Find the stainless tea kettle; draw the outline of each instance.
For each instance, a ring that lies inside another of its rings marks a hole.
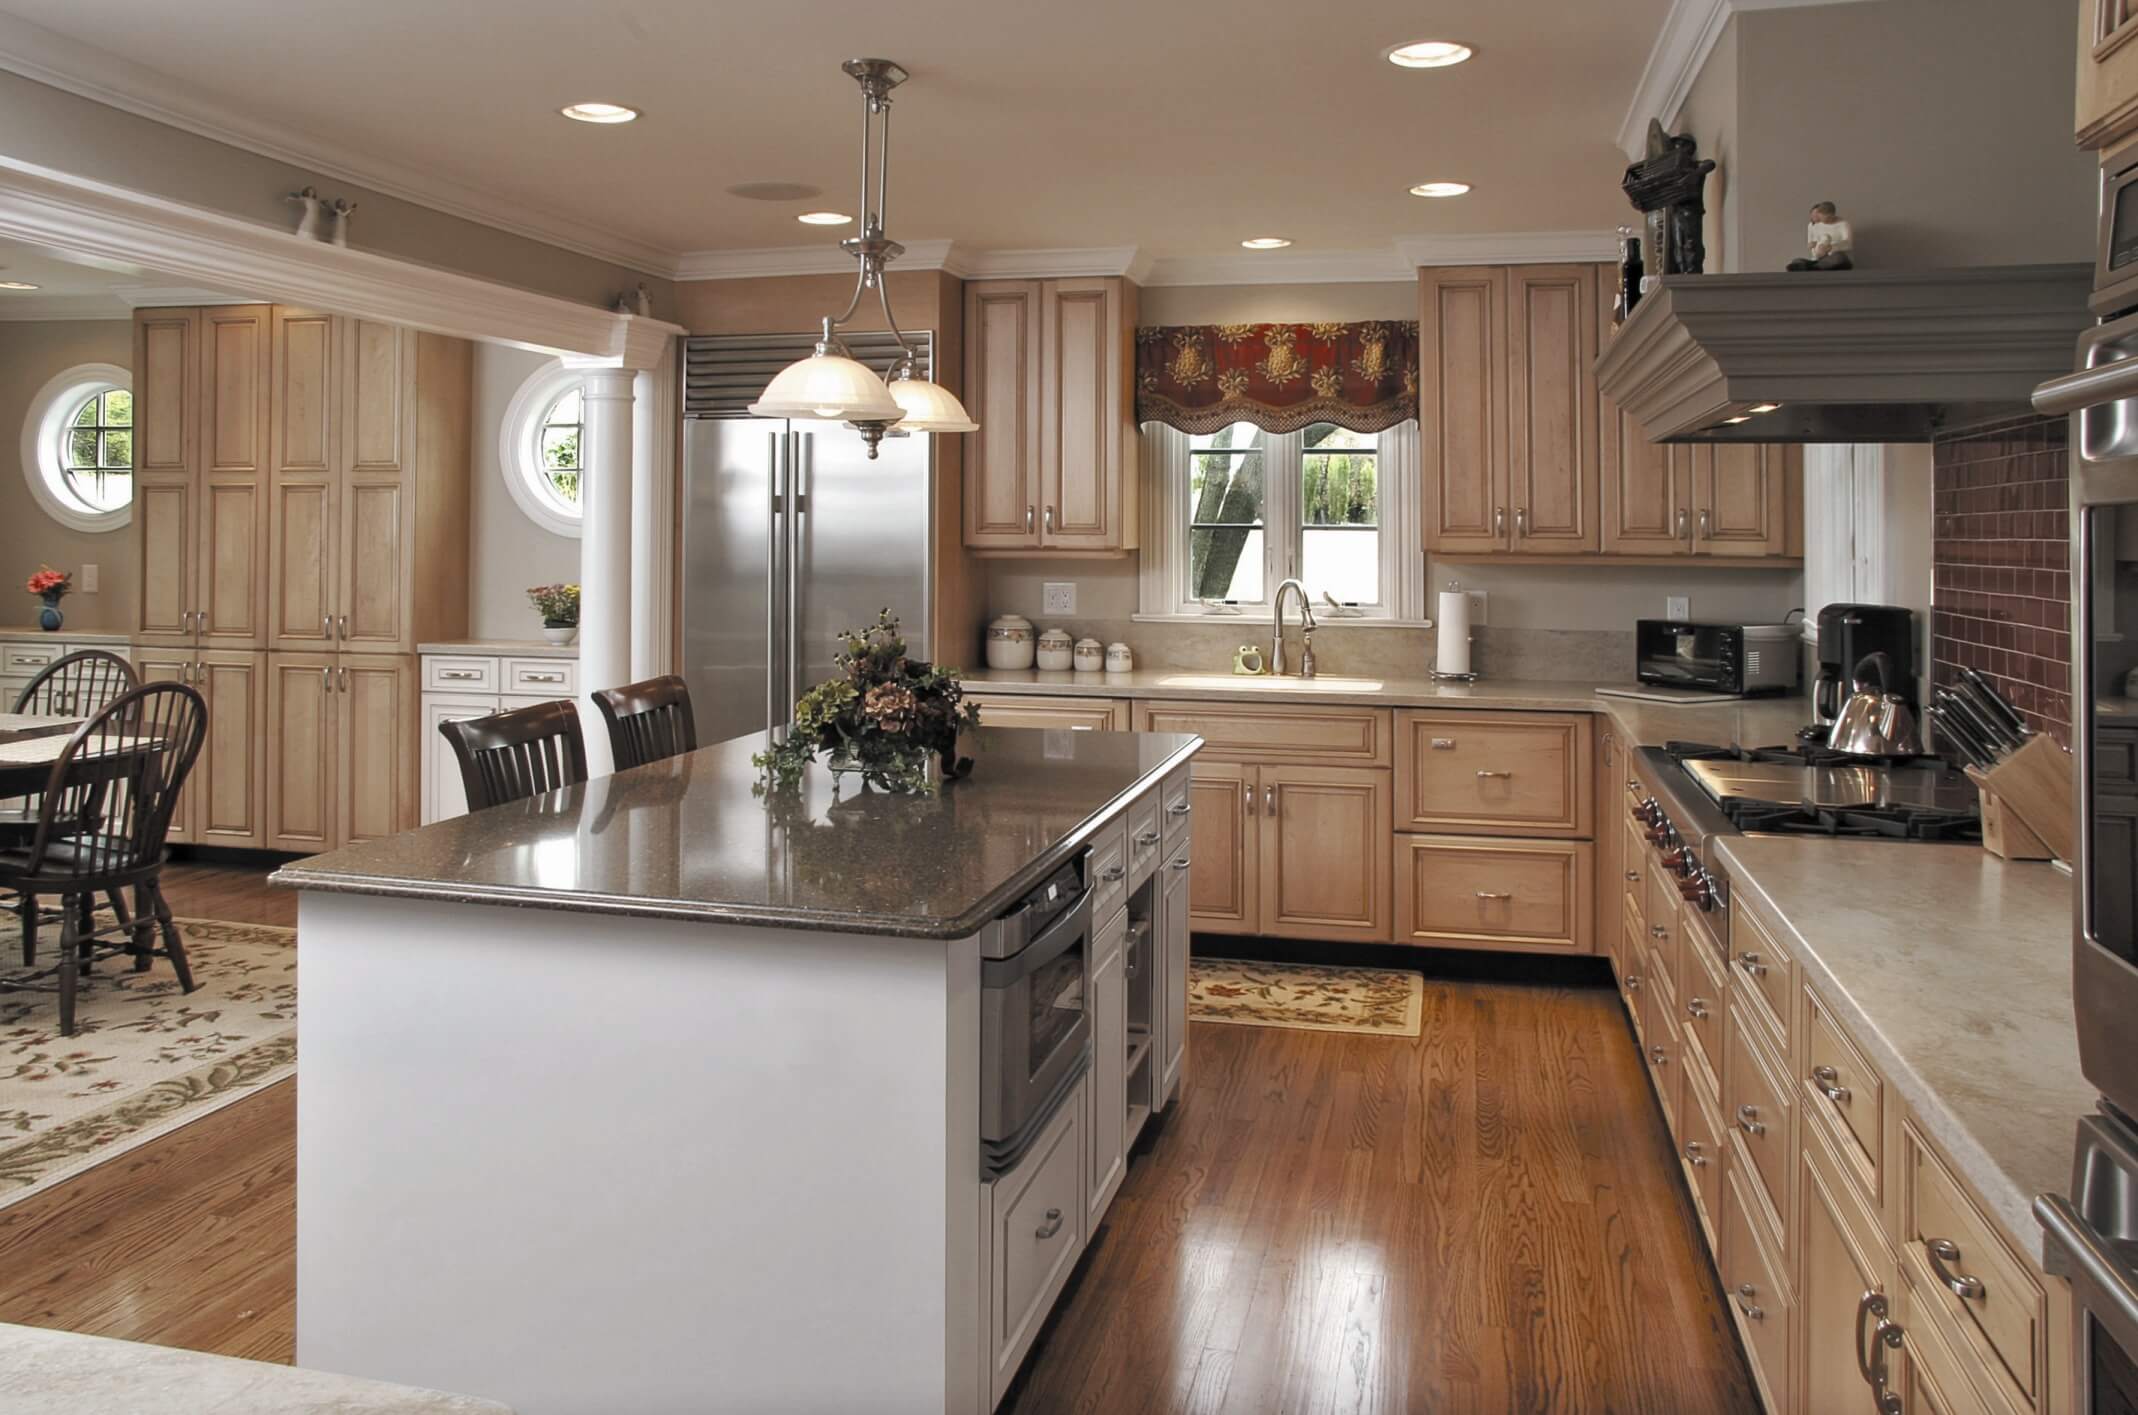
[[[1891,658],[1881,651],[1864,657],[1854,668],[1852,693],[1842,704],[1829,732],[1828,745],[1832,750],[1867,756],[1899,756],[1920,754],[1921,743],[1915,715],[1906,698],[1893,690]]]

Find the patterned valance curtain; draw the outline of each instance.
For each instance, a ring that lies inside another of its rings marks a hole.
[[[1137,418],[1193,433],[1211,433],[1236,422],[1247,422],[1273,433],[1289,433],[1323,421],[1359,432],[1379,432],[1418,415],[1418,324],[1413,321],[1367,321],[1351,323],[1255,324],[1142,327],[1137,330]]]

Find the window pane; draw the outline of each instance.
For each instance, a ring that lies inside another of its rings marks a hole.
[[[581,395],[579,390],[575,388],[563,394],[551,408],[544,420],[545,423],[565,423],[576,424],[581,422]]]
[[[125,389],[114,389],[104,395],[105,410],[104,421],[111,426],[131,426],[132,394]]]
[[[92,467],[96,465],[98,436],[93,426],[70,429],[66,441],[63,465],[67,467]]]
[[[1302,464],[1302,523],[1303,525],[1378,525],[1377,437],[1354,432],[1328,424],[1316,424],[1307,429]]]
[[[86,399],[72,420],[74,426],[94,426],[96,420],[97,398],[93,396]]]
[[[542,464],[547,469],[577,470],[580,466],[580,428],[573,427],[545,427],[542,432],[541,443]]]
[[[123,428],[117,428],[106,432],[103,436],[103,454],[99,465],[108,469],[130,469],[132,460],[131,445],[131,431]]]
[[[1379,533],[1373,530],[1307,528],[1303,532],[1303,581],[1317,605],[1324,591],[1342,603],[1377,604],[1380,599]]]
[[[1263,598],[1263,533],[1260,528],[1226,527],[1190,531],[1190,597],[1195,599],[1259,601]]]

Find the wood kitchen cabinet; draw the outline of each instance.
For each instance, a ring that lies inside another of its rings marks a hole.
[[[2138,44],[2131,43],[2138,34],[2138,4],[2131,0],[2079,0],[2075,133],[2079,147],[2105,152],[2138,132]]]
[[[418,710],[416,661],[410,656],[279,652],[268,655],[265,719],[269,741],[266,799],[268,848],[302,852],[322,851],[414,828],[420,818],[418,771],[422,718]]]
[[[982,726],[1078,730],[1127,731],[1130,723],[1129,701],[1122,699],[987,693],[967,690],[965,698],[980,707]]]
[[[1660,445],[1597,388],[1593,370],[1608,326],[1615,268],[1587,264],[1421,269],[1420,377],[1424,547],[1449,558],[1545,557],[1564,561],[1788,559],[1802,555],[1795,499],[1801,499],[1801,449],[1759,445]]]
[[[1190,796],[1197,825],[1190,898],[1192,924],[1197,931],[1322,940],[1388,941],[1390,934],[1390,775],[1385,769],[1300,765],[1252,765],[1210,758],[1207,751],[1196,758]]]
[[[1259,894],[1256,885],[1260,843],[1257,772],[1254,766],[1212,758],[1206,750],[1194,759],[1190,799],[1196,826],[1196,847],[1191,871],[1190,916],[1195,930],[1250,935],[1259,932]]]
[[[1138,539],[1138,444],[1133,391],[1137,287],[1118,276],[1077,279],[970,282],[965,291],[965,399],[981,429],[971,434],[964,466],[965,544],[976,551],[1118,555],[1136,547]]]
[[[1547,952],[1588,952],[1592,950],[1594,845],[1590,842],[1402,834],[1395,836],[1396,876],[1395,942],[1433,946]]]
[[[174,841],[242,848],[265,847],[265,798],[260,743],[265,709],[264,656],[248,651],[148,647],[133,651],[134,670],[143,682],[185,682],[201,694],[208,709],[202,748],[175,809],[169,838]]]
[[[1092,1024],[1092,1061],[1086,1095],[1090,1110],[1085,1129],[1087,1146],[1086,1175],[1087,1232],[1094,1232],[1125,1178],[1127,1166],[1127,986],[1124,949],[1128,928],[1128,910],[1124,905],[1094,930],[1088,983]]]

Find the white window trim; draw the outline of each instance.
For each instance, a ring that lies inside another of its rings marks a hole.
[[[88,363],[67,368],[43,385],[30,401],[21,437],[22,471],[35,501],[49,517],[74,530],[101,534],[122,529],[131,523],[132,504],[105,512],[89,511],[67,500],[59,489],[62,479],[59,461],[59,440],[74,407],[94,390],[117,388],[132,391],[131,371],[110,363]]]
[[[521,511],[543,528],[561,536],[577,539],[582,535],[582,517],[561,508],[540,487],[544,478],[539,445],[542,419],[556,398],[584,381],[584,372],[565,367],[561,361],[551,361],[529,375],[511,399],[501,421],[497,444],[499,468],[509,492]]]
[[[1182,598],[1188,538],[1186,484],[1190,472],[1189,435],[1159,423],[1145,423],[1141,430],[1146,535],[1140,561],[1138,622],[1208,623],[1235,619],[1266,619],[1271,611],[1268,600],[1237,606],[1237,613],[1213,610]],[[1419,500],[1419,428],[1414,419],[1380,432],[1378,441],[1381,574],[1380,603],[1354,618],[1317,613],[1318,625],[1415,628],[1425,626],[1425,570]],[[1283,559],[1288,549],[1269,528],[1294,525],[1299,518],[1297,477],[1270,475],[1264,509],[1264,587],[1270,592],[1287,577]],[[1297,466],[1302,447],[1302,434],[1271,434],[1264,453],[1267,467]]]

